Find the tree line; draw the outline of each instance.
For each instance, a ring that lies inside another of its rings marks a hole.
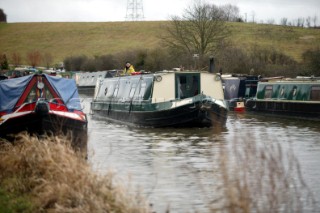
[[[320,48],[305,51],[302,56],[302,61],[298,62],[282,53],[272,48],[262,48],[257,46],[253,47],[247,52],[242,49],[235,46],[227,46],[215,58],[215,72],[230,73],[251,74],[267,76],[277,76],[281,75],[290,77],[294,77],[298,75],[311,75],[320,76]],[[113,55],[109,54],[100,56],[90,57],[83,55],[66,57],[63,61],[65,71],[97,71],[118,69],[122,69],[127,60],[134,64],[136,70],[142,70],[154,72],[164,70],[169,70],[176,67],[182,68],[190,70],[194,69],[209,70],[209,58],[203,59],[195,59],[189,55],[180,55],[179,61],[171,57],[169,50],[161,49],[148,50],[146,49],[136,49],[129,52],[123,52]],[[40,51],[33,51],[28,53],[28,65],[32,67],[37,67],[42,63],[47,68],[53,67],[57,69],[61,69],[60,65],[56,64],[52,64],[53,58],[50,53],[40,54]],[[23,59],[19,53],[14,53],[7,57],[5,53],[0,55],[0,69],[10,69],[9,64],[14,68],[20,66]],[[195,60],[199,60],[197,65]]]
[[[23,61],[27,62],[27,65],[31,66],[32,68],[36,68],[37,66],[42,65],[46,67],[48,69],[52,67],[59,68],[60,68],[57,64],[53,64],[54,59],[52,54],[47,52],[42,53],[38,50],[32,50],[34,51],[29,51],[25,56],[25,58],[23,58],[21,53],[17,52],[12,52],[9,56],[5,53],[0,53],[0,70],[4,70],[13,69],[22,65]],[[8,67],[10,63],[11,67]]]

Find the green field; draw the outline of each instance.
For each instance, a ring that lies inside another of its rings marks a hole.
[[[148,20],[143,22],[85,22],[37,23],[0,23],[0,53],[5,53],[10,57],[11,53],[16,52],[20,53],[23,58],[26,58],[26,54],[31,51],[37,50],[41,53],[48,53],[52,54],[55,63],[62,61],[66,57],[71,56],[86,55],[90,57],[121,52],[130,49],[150,49],[159,48],[161,44],[160,34],[164,33],[163,26],[169,23],[164,21],[152,22]],[[231,30],[230,38],[234,45],[246,49],[248,49],[254,46],[271,47],[282,52],[300,62],[302,53],[307,50],[320,46],[320,29],[312,29],[247,23],[227,23]]]

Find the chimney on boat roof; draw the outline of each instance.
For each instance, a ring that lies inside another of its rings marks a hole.
[[[214,58],[212,57],[210,57],[210,58],[209,62],[210,60],[209,65],[209,73],[213,73],[214,71]]]

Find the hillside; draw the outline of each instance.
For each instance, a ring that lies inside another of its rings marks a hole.
[[[163,31],[163,26],[168,22],[146,22],[97,22],[91,23],[87,22],[83,23],[76,22],[56,23],[0,23],[0,53],[5,53],[9,55],[13,52],[19,52],[24,59],[28,51],[37,50],[43,53],[47,52],[52,54],[54,58],[54,63],[58,63],[68,56],[75,56],[82,55],[93,56],[116,53],[129,49],[144,48],[151,49],[158,48],[161,44],[159,36]],[[303,52],[309,49],[320,46],[320,29],[307,29],[292,27],[244,23],[227,23],[231,28],[231,39],[234,44],[242,48],[247,49],[256,45],[271,47],[281,51],[299,61]]]

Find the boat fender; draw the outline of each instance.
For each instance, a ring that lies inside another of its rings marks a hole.
[[[49,112],[49,104],[45,101],[40,100],[38,101],[37,101],[35,109],[35,112],[40,115],[47,115]]]

